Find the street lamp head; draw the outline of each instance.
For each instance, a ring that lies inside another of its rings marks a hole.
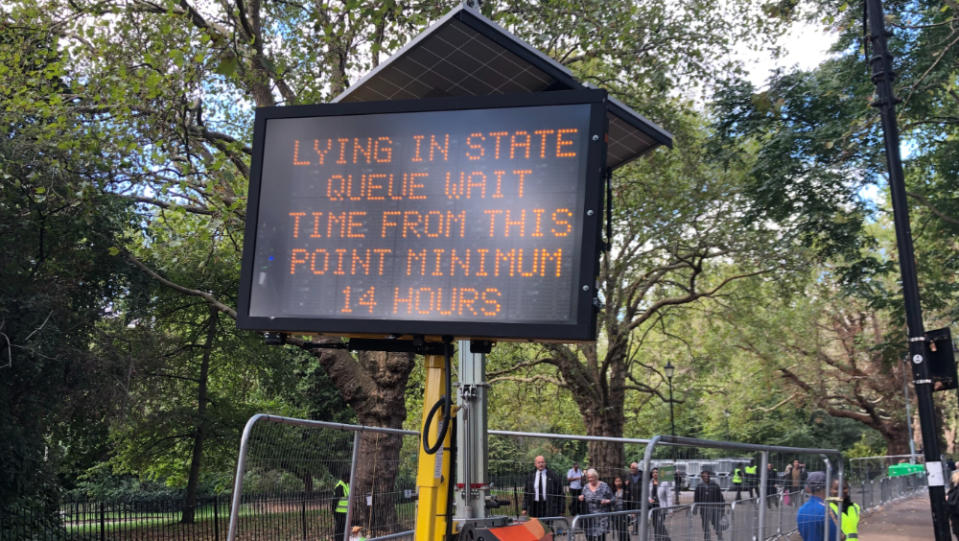
[[[670,362],[671,361],[667,361],[667,363],[664,368],[664,372],[666,376],[668,379],[672,379],[672,378],[674,374],[675,368]]]

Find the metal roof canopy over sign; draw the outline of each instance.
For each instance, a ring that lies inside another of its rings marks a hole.
[[[567,69],[464,3],[451,11],[333,100],[337,102],[355,102],[545,92],[560,90],[577,90],[591,87],[576,80]],[[608,134],[606,167],[612,170],[624,165],[660,145],[672,146],[672,135],[613,97],[609,97],[607,106]]]

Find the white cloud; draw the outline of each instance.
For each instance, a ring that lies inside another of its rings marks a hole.
[[[779,39],[778,45],[782,47],[785,53],[782,57],[773,59],[771,54],[765,51],[750,51],[743,48],[740,53],[740,57],[750,75],[749,79],[758,88],[765,87],[771,71],[778,67],[797,67],[804,70],[812,69],[829,57],[829,48],[838,40],[838,34],[834,31],[827,30],[818,25],[802,23],[796,25]]]

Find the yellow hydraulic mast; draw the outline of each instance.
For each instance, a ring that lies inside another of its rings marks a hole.
[[[425,386],[421,432],[425,436],[419,447],[417,478],[418,498],[415,532],[415,541],[434,541],[443,539],[446,533],[449,517],[449,484],[451,480],[451,468],[452,396],[445,397],[449,404],[451,415],[443,435],[442,445],[432,453],[422,444],[436,445],[443,422],[443,407],[439,405],[440,411],[435,410],[448,391],[446,384],[449,368],[443,355],[425,355]]]

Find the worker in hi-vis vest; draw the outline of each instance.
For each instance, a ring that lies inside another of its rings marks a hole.
[[[759,496],[758,484],[759,480],[758,471],[758,467],[755,462],[755,460],[751,460],[749,465],[745,467],[745,481],[750,499]]]
[[[743,471],[741,467],[737,465],[733,470],[732,483],[736,491],[736,499],[737,501],[741,499],[741,493],[743,485]]]
[[[838,495],[839,491],[838,488],[839,484],[838,479],[833,479],[830,494],[831,496],[829,504],[831,515],[838,518],[843,538],[847,540],[854,539],[858,539],[858,527],[861,515],[861,509],[860,505],[852,502],[849,493],[850,489],[848,483],[844,483],[842,500]],[[840,505],[842,510],[840,513]]]
[[[340,479],[336,484],[334,488],[334,494],[331,505],[334,519],[334,535],[333,537],[335,541],[343,541],[345,535],[346,521],[349,505],[349,495],[350,489],[349,485],[350,477],[350,472],[348,470],[341,474]]]

